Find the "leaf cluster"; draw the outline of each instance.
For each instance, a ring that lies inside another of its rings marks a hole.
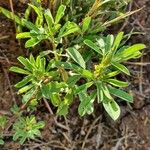
[[[0,11],[8,18],[15,20],[21,30],[17,35],[17,39],[27,39],[24,46],[29,49],[33,49],[36,45],[39,49],[40,52],[37,57],[30,54],[29,59],[19,55],[18,60],[21,63],[22,67],[18,67],[14,66],[10,68],[10,71],[24,75],[23,79],[14,86],[18,89],[18,94],[22,94],[22,102],[29,112],[37,109],[37,105],[44,99],[57,108],[57,115],[67,116],[70,107],[77,98],[80,102],[78,108],[78,115],[83,116],[94,112],[94,103],[101,105],[112,119],[116,121],[119,118],[121,111],[119,104],[120,101],[125,101],[129,103],[133,103],[133,96],[122,88],[129,86],[129,82],[118,80],[118,75],[121,74],[130,75],[130,71],[124,64],[124,62],[133,59],[139,58],[142,54],[141,50],[147,47],[143,44],[126,45],[127,36],[122,31],[115,36],[111,34],[105,35],[103,31],[107,29],[107,27],[136,12],[135,11],[124,13],[124,8],[129,1],[127,0],[102,0],[84,0],[67,0],[57,1],[57,4],[52,3],[51,7],[47,9],[43,8],[40,0],[37,0],[28,5],[28,7],[23,18],[22,18],[3,8],[0,8]],[[40,135],[39,130],[44,126],[43,122],[37,123],[34,116],[25,118],[23,117],[19,117],[19,121],[14,124],[13,128],[15,132],[13,139],[16,140],[18,139],[22,145],[26,139],[34,139],[35,137]],[[30,15],[33,10],[37,16],[32,20],[30,19]],[[42,41],[49,44],[49,49],[41,46]]]

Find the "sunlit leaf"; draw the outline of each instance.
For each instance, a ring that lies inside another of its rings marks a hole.
[[[106,81],[112,85],[118,87],[125,87],[129,85],[129,84],[130,83],[121,81],[114,79],[107,79]]]
[[[57,12],[55,19],[55,24],[58,24],[60,20],[64,15],[64,14],[66,7],[67,6],[61,5],[60,5]]]
[[[119,63],[115,62],[110,63],[116,68],[121,71],[128,75],[130,75],[130,73],[128,69],[123,65]]]
[[[128,102],[133,103],[133,96],[132,96],[124,91],[119,89],[113,88],[109,88],[110,93],[117,97],[118,97]]]
[[[98,53],[102,55],[102,53],[98,46],[90,40],[86,39],[85,41],[84,39],[84,43],[92,49]]]
[[[102,103],[106,111],[109,115],[114,121],[118,119],[120,115],[121,111],[119,106],[113,99],[112,101],[106,102],[104,102]]]
[[[72,47],[73,48],[68,48],[67,51],[68,55],[77,63],[83,68],[85,69],[86,68],[85,63],[85,62],[82,57],[80,53],[79,53],[77,49],[76,51],[76,49]]]

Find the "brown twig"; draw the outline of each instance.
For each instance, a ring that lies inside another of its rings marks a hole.
[[[14,19],[14,25],[16,30],[16,24],[14,16],[14,11],[13,4],[12,0],[9,0],[10,7],[13,15],[12,14],[13,21]]]
[[[58,122],[57,121],[55,117],[54,117],[54,121],[56,125],[57,126],[68,131],[69,130],[68,127],[65,126]],[[45,105],[52,116],[53,115],[55,115],[54,114],[51,108],[50,107],[50,106],[46,99],[44,98],[43,100],[45,104]]]
[[[13,90],[9,79],[9,76],[6,69],[2,67],[4,73],[8,84],[9,86],[10,92],[12,97],[12,101],[13,101],[15,105],[16,103],[16,99],[15,99]]]
[[[125,62],[125,64],[133,65],[144,66],[150,65],[150,62]]]
[[[101,117],[100,115],[99,117],[94,120],[89,129],[86,135],[82,144],[81,150],[82,149],[83,150],[85,146],[87,139],[92,130],[94,126],[99,120]]]

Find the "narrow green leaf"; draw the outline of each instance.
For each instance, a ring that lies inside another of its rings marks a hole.
[[[89,26],[91,22],[91,17],[87,16],[89,17],[84,18],[82,26],[82,31],[83,33],[87,31],[89,28]]]
[[[109,91],[106,85],[102,84],[101,89],[106,97],[108,98],[106,99],[112,100],[113,99],[112,96],[111,96]]]
[[[25,26],[29,29],[35,31],[37,34],[39,31],[39,30],[32,22],[25,20],[27,19],[22,19],[22,21],[24,25]]]
[[[93,73],[88,70],[84,69],[81,68],[74,64],[73,64],[66,62],[55,61],[55,63],[54,61],[52,65],[51,63],[52,67],[51,65],[52,68],[59,67],[60,67],[60,66],[65,68],[66,69],[74,70],[75,72],[81,75],[86,78],[91,79],[93,80],[94,76],[93,78]]]
[[[33,94],[34,96],[36,92],[35,87],[33,87],[23,95],[22,103],[23,101],[24,105],[26,103],[32,98],[33,98]]]
[[[116,36],[113,47],[113,48],[115,52],[118,48],[123,37],[124,33],[125,32],[121,32]]]
[[[73,87],[76,83],[81,77],[82,76],[76,74],[74,75],[69,77],[67,81],[67,84],[70,86],[68,87]]]
[[[66,7],[65,5],[60,5],[57,12],[55,19],[55,24],[58,24],[61,18],[64,16]]]
[[[71,49],[71,47],[67,49],[67,52],[70,57],[83,68],[85,69],[86,67],[85,62],[82,57],[80,53],[74,48],[72,47]]]
[[[87,95],[86,91],[82,91],[84,92],[79,93],[79,97],[81,102],[78,108],[78,112],[80,116],[84,116],[86,113],[91,114],[92,113],[94,109],[93,108],[93,103],[96,97],[96,92],[92,92],[94,93],[90,96]]]
[[[86,39],[85,41],[84,39],[84,43],[92,49],[96,51],[98,53],[102,55],[102,53],[98,46],[90,40]]]
[[[35,68],[35,66],[36,62],[35,59],[32,54],[31,54],[29,58],[29,60],[32,64]]]
[[[57,107],[58,106],[60,105],[61,101],[61,99],[58,93],[55,94],[49,93],[50,95],[50,99],[52,104]]]
[[[17,24],[22,25],[23,25],[21,18],[16,15],[12,12],[8,11],[8,10],[1,7],[0,8],[0,12],[4,14],[7,18],[14,20]]]
[[[76,87],[75,94],[78,94],[84,90],[86,90],[93,85],[93,82],[88,82],[80,86],[78,86]]]
[[[143,49],[147,47],[143,44],[136,44],[126,49],[122,52],[123,57],[126,57],[133,54],[138,51]]]
[[[69,22],[69,21],[64,24],[64,25],[60,30],[58,37],[64,37],[68,35],[76,32],[80,30],[80,29],[76,23],[72,22]]]
[[[121,111],[119,105],[113,100],[114,101],[107,102],[103,102],[103,105],[106,111],[109,115],[114,121],[118,119],[120,115]]]
[[[64,102],[66,101],[62,101],[60,105],[59,105],[57,110],[57,114],[61,116],[66,116],[68,113],[69,106]]]
[[[109,73],[104,76],[104,79],[108,79],[109,78],[114,77],[120,73],[120,71],[114,71]]]
[[[128,75],[130,75],[130,73],[128,69],[123,65],[119,63],[115,62],[111,62],[111,63],[114,67]]]
[[[96,83],[97,91],[97,99],[98,103],[102,102],[104,98],[104,94],[102,88],[102,82],[97,81],[99,82]]]
[[[11,67],[9,70],[16,73],[29,75],[30,73],[30,72],[25,70],[18,67]]]
[[[18,34],[17,34],[16,38],[19,39],[30,38],[31,37],[30,32],[23,32]]]
[[[128,84],[130,83],[121,81],[114,79],[107,79],[106,81],[110,84],[114,85],[112,86],[121,87],[126,87],[130,85]]]
[[[64,37],[68,35],[79,31],[80,30],[78,26],[75,26],[71,28],[66,30],[65,33],[60,37]]]
[[[37,7],[31,4],[27,4],[31,7],[32,7],[40,19],[44,19],[42,18],[43,16],[41,7]]]
[[[133,103],[133,96],[130,95],[124,91],[119,89],[114,88],[110,87],[112,88],[109,88],[110,93],[117,97],[118,97],[128,102]]]
[[[67,89],[67,84],[63,82],[57,83],[59,82],[51,82],[46,85],[42,85],[41,89],[42,93],[42,94],[44,97],[49,99],[50,98],[50,94],[54,93],[52,94],[56,93],[63,92],[66,87]]]
[[[114,50],[112,48],[114,41],[114,36],[112,35],[108,35],[106,38],[105,50],[105,54],[106,54],[112,50]]]
[[[16,59],[18,59],[20,63],[24,65],[25,69],[29,70],[30,71],[34,70],[33,69],[33,67],[29,60],[27,58],[25,59],[24,57],[20,56]]]
[[[32,38],[28,40],[25,44],[25,48],[28,48],[33,47],[39,43],[41,41],[36,38]]]
[[[103,38],[101,38],[97,40],[98,45],[103,54],[105,54],[105,46],[106,48],[105,42]]]
[[[26,92],[32,88],[34,86],[31,84],[29,85],[27,85],[23,87],[20,89],[19,88],[18,94],[21,94]]]
[[[22,81],[18,82],[15,86],[16,88],[20,88],[24,86],[29,83],[32,79],[32,76],[30,75],[28,76],[26,76]]]
[[[52,35],[53,33],[52,26],[53,28],[54,20],[50,10],[48,9],[46,10],[45,11],[44,15],[47,23],[50,34]]]

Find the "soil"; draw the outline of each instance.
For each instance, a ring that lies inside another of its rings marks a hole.
[[[117,31],[121,30],[128,32],[133,29],[137,32],[142,32],[143,34],[134,35],[128,43],[145,43],[147,47],[142,58],[133,62],[127,62],[128,66],[131,71],[132,76],[126,79],[131,82],[130,90],[134,96],[134,102],[132,105],[126,104],[121,104],[122,114],[120,118],[117,122],[113,122],[103,111],[100,106],[96,106],[96,109],[93,115],[87,116],[81,118],[77,115],[76,106],[72,106],[70,114],[67,118],[57,118],[59,125],[54,122],[54,115],[52,115],[41,105],[36,112],[37,117],[46,122],[46,125],[42,132],[41,138],[28,142],[22,146],[18,143],[12,141],[12,134],[9,130],[4,134],[5,138],[5,145],[0,147],[0,149],[5,150],[9,149],[14,150],[30,149],[33,150],[81,150],[79,149],[88,150],[150,150],[150,75],[149,77],[150,71],[150,0],[134,0],[131,4],[128,9],[133,9],[132,10],[143,7],[141,11],[135,14],[119,25]],[[20,104],[21,98],[16,94],[16,90],[13,85],[22,78],[21,77],[9,72],[9,67],[13,65],[17,65],[17,57],[20,55],[27,55],[26,50],[21,46],[20,42],[15,39],[15,27],[14,22],[12,22],[0,14],[0,84],[0,114],[8,116],[11,125],[12,117],[10,109],[14,103]],[[13,1],[13,7],[15,12],[23,12],[25,0]],[[0,6],[10,9],[10,4],[8,0],[4,1],[0,0]]]

